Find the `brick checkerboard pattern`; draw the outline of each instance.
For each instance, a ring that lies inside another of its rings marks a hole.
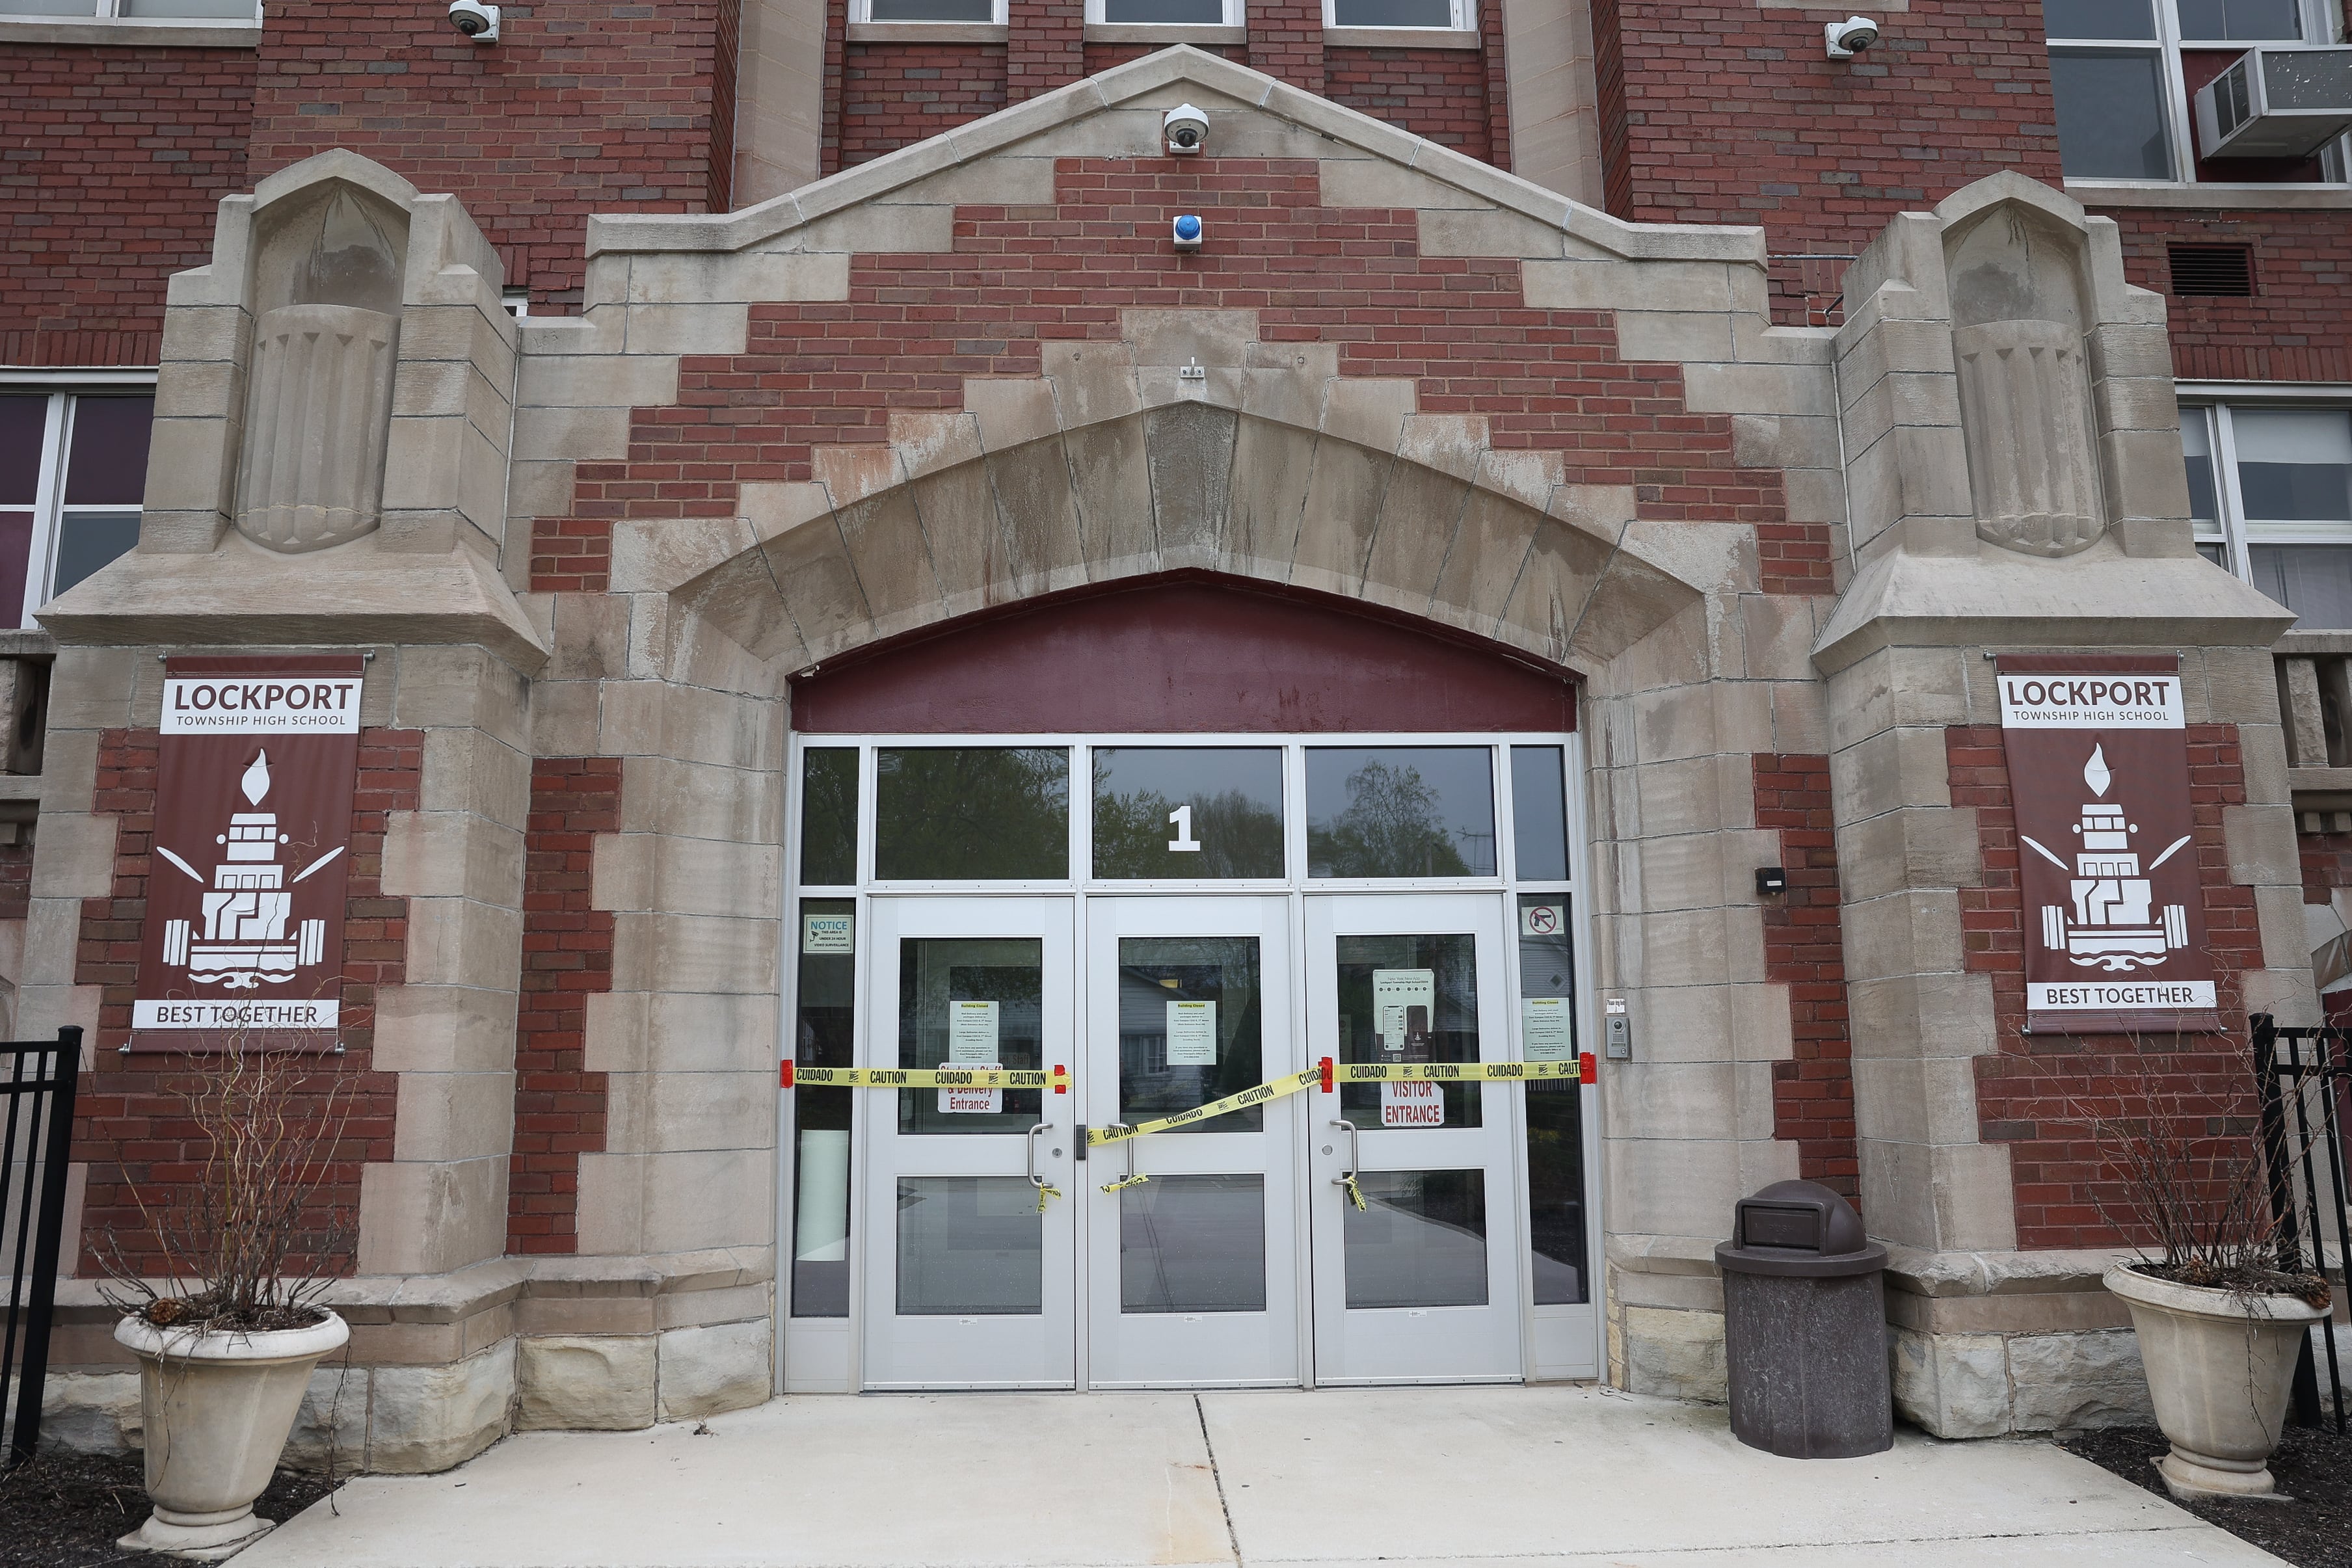
[[[1843,942],[1842,910],[1827,756],[1758,754],[1752,759],[1757,827],[1777,830],[1788,890],[1764,904],[1765,978],[1789,987],[1792,1057],[1773,1064],[1774,1137],[1798,1144],[1800,1177],[1825,1185],[1859,1205],[1861,1196]]]
[[[605,1074],[583,1070],[587,996],[611,989],[614,916],[591,908],[592,854],[596,835],[618,831],[622,763],[616,758],[558,758],[534,761],[525,849],[523,954],[517,1032],[514,1140],[509,1169],[507,1251],[513,1254],[565,1254],[577,1252],[579,1155],[605,1147],[607,1097]]]
[[[190,1059],[175,1053],[120,1053],[129,1033],[152,852],[158,737],[152,729],[111,729],[101,734],[93,811],[118,817],[115,873],[110,895],[83,901],[75,983],[101,988],[99,1024],[92,1045],[94,1065],[77,1101],[75,1143],[114,1154],[89,1163],[78,1271],[85,1276],[100,1272],[93,1244],[110,1234],[132,1268],[159,1267],[133,1186],[152,1207],[193,1176],[205,1151],[182,1098],[189,1079]],[[393,1157],[397,1080],[372,1066],[375,991],[404,978],[407,900],[381,893],[383,849],[389,813],[417,810],[423,753],[422,732],[374,728],[362,731],[349,862],[341,1002],[343,1054],[313,1057],[320,1092],[297,1097],[315,1106],[324,1099],[326,1076],[355,1076],[339,1145],[315,1193],[317,1224],[340,1214],[355,1234],[362,1167]],[[333,1270],[348,1273],[355,1260],[347,1255]]]
[[[1967,968],[1991,976],[1999,1034],[1998,1051],[1975,1059],[1980,1137],[2010,1145],[2019,1248],[2029,1249],[2113,1247],[2119,1238],[2092,1199],[2093,1186],[2114,1191],[2113,1174],[2084,1126],[2085,1114],[2126,1115],[2175,1107],[2195,1107],[2217,1139],[2242,1139],[2253,1134],[2257,1106],[2246,1051],[2242,974],[2263,964],[2252,888],[2232,884],[2221,823],[2224,808],[2246,802],[2245,784],[2235,727],[2206,724],[2188,726],[2194,841],[2222,1027],[2220,1032],[2179,1036],[2064,1036],[2024,1033],[2023,920],[2014,810],[2000,730],[1997,726],[1953,727],[1945,731],[1952,804],[1977,810],[1983,869],[1982,885],[1959,891]]]
[[[1117,339],[1122,307],[1252,308],[1267,340],[1339,342],[1342,375],[1414,379],[1423,412],[1485,414],[1496,446],[1566,450],[1568,483],[1633,487],[1642,518],[1744,523],[1756,527],[1765,591],[1824,594],[1832,589],[1827,525],[1789,522],[1781,473],[1737,465],[1730,416],[1687,410],[1679,366],[1623,361],[1608,312],[1533,309],[1523,303],[1517,260],[1420,256],[1412,210],[1323,208],[1314,160],[1072,158],[1059,161],[1055,207],[960,206],[952,254],[856,256],[846,302],[753,306],[746,353],[685,359],[677,406],[635,411],[626,461],[579,464],[571,513],[536,522],[530,582],[539,591],[602,591],[609,579],[611,524],[617,519],[733,516],[741,482],[810,480],[813,444],[886,440],[888,410],[958,408],[965,376],[1037,377],[1043,339]],[[1169,250],[1164,214],[1202,212],[1215,250],[1190,257]]]

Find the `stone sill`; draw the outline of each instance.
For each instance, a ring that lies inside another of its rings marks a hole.
[[[1087,22],[1084,27],[1084,42],[1100,44],[1158,44],[1241,45],[1246,42],[1245,27],[1215,25],[1119,24]]]
[[[47,632],[37,628],[0,630],[0,658],[26,659],[53,659],[56,653],[56,643]]]
[[[168,47],[256,49],[260,43],[262,28],[257,22],[163,20],[142,18],[11,18],[0,19],[0,43],[64,45],[91,45],[131,47]]]
[[[2280,657],[2308,657],[2336,654],[2352,654],[2352,631],[2336,630],[2332,631],[2291,631],[2284,634],[2273,649],[2274,655]]]
[[[1004,24],[954,23],[848,23],[845,38],[850,43],[956,43],[1008,44],[1010,26]]]
[[[524,1298],[573,1300],[594,1298],[638,1299],[763,1283],[773,1278],[772,1249],[751,1248],[655,1255],[504,1257],[434,1276],[381,1275],[341,1278],[320,1300],[356,1326],[393,1323],[450,1323]],[[60,1322],[105,1323],[116,1315],[100,1292],[110,1281],[74,1277],[58,1281],[56,1309]]]
[[[2065,193],[2090,209],[2126,208],[2210,210],[2352,210],[2352,186],[2340,185],[2197,183],[2137,186],[2070,180],[2064,183]]]
[[[1326,47],[1369,47],[1472,50],[1483,47],[1480,33],[1475,29],[1452,29],[1402,27],[1336,26],[1325,28],[1323,38]]]

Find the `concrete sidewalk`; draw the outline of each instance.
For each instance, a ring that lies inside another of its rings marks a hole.
[[[2279,1560],[2044,1442],[1940,1443],[1906,1432],[1890,1453],[1865,1459],[1804,1463],[1778,1459],[1737,1444],[1720,1410],[1572,1386],[1160,1394],[797,1396],[709,1421],[707,1436],[679,1425],[625,1434],[541,1434],[512,1438],[445,1476],[360,1479],[238,1556],[238,1568],[1018,1568],[1023,1565],[1442,1563],[1471,1568],[1559,1563],[1597,1568],[1863,1568],[2116,1564],[2134,1568],[2272,1564]]]

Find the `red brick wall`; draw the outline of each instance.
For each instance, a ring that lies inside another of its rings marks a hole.
[[[531,802],[526,839],[523,955],[517,1036],[514,1145],[510,1164],[507,1251],[512,1254],[576,1252],[579,1155],[605,1147],[606,1075],[583,1070],[586,996],[611,989],[614,917],[589,907],[594,837],[618,831],[622,764],[618,758],[541,758],[533,764]]]
[[[1859,1170],[1842,929],[1842,898],[1837,866],[1828,757],[1760,754],[1752,758],[1757,827],[1776,830],[1789,891],[1763,901],[1766,979],[1788,986],[1793,1044],[1791,1059],[1773,1063],[1774,1137],[1798,1143],[1800,1176],[1822,1184],[1860,1204]]]
[[[839,168],[851,167],[999,110],[1007,105],[1007,48],[1003,45],[947,43],[852,44],[844,48],[835,137]]]
[[[1016,103],[1076,81],[1086,68],[1084,37],[1085,0],[1008,0],[1007,99]]]
[[[1055,209],[959,208],[953,254],[856,256],[845,303],[754,305],[747,353],[683,361],[679,407],[637,411],[628,462],[580,465],[570,517],[541,520],[534,532],[533,588],[601,590],[614,518],[733,515],[739,480],[808,480],[812,444],[887,439],[887,409],[959,407],[963,376],[1038,376],[1041,339],[1116,339],[1121,307],[1183,302],[1203,308],[1255,308],[1269,340],[1339,342],[1342,375],[1414,378],[1423,411],[1485,413],[1498,447],[1561,447],[1571,455],[1569,483],[1634,486],[1643,518],[1748,522],[1767,533],[1766,588],[1815,593],[1830,587],[1826,528],[1786,523],[1781,475],[1734,465],[1729,416],[1686,412],[1678,367],[1622,362],[1608,313],[1532,310],[1522,304],[1516,260],[1419,257],[1412,211],[1322,209],[1315,162],[1202,158],[1061,160]],[[1208,222],[1208,248],[1188,256],[1167,246],[1163,212],[1201,211]],[[919,296],[933,306],[918,313],[895,301]]]
[[[2247,799],[2235,727],[2191,724],[2188,730],[2195,841],[2224,1031],[2187,1037],[2024,1035],[2023,941],[2015,821],[2000,730],[1997,726],[1953,727],[1946,731],[1952,802],[1978,810],[1984,884],[1960,893],[1967,967],[1991,977],[2000,1036],[1998,1053],[1976,1059],[1979,1124],[1983,1141],[2010,1145],[2019,1247],[2029,1249],[2109,1246],[2117,1239],[2091,1199],[2091,1188],[2109,1176],[2084,1125],[2084,1114],[2131,1115],[2183,1103],[2204,1111],[2217,1137],[2252,1128],[2255,1104],[2245,1054],[2241,976],[2262,963],[2252,889],[2230,883],[2222,810]]]
[[[2352,833],[2301,834],[2297,841],[2304,888],[2304,901],[2307,905],[2330,904],[2335,888],[2352,886]]]
[[[83,1212],[82,1273],[97,1272],[95,1245],[110,1231],[135,1267],[157,1262],[131,1189],[136,1186],[152,1204],[175,1182],[186,1180],[205,1145],[187,1119],[180,1091],[189,1082],[186,1057],[163,1053],[121,1054],[118,1048],[128,1039],[152,856],[158,741],[155,730],[114,729],[101,735],[93,811],[119,818],[114,883],[109,896],[83,901],[75,983],[102,988],[98,1030],[89,1045],[95,1063],[77,1103],[76,1154],[90,1163]],[[368,729],[362,732],[349,862],[341,1004],[345,1053],[306,1059],[322,1081],[320,1093],[304,1097],[313,1106],[323,1101],[325,1075],[354,1076],[344,1135],[318,1196],[320,1212],[342,1211],[355,1226],[362,1166],[392,1158],[396,1082],[371,1069],[376,988],[401,983],[404,976],[406,900],[381,893],[382,852],[389,812],[417,810],[423,747],[422,732]],[[349,1272],[354,1260],[345,1257],[337,1271]]]
[[[2252,298],[2172,298],[2166,300],[2177,375],[2190,380],[2352,382],[2352,211],[2220,214],[2120,210],[2110,213],[2122,227],[2127,277],[2132,283],[2164,295],[2169,291],[2168,244],[2245,244],[2252,248],[2256,293]]]
[[[1255,69],[1315,94],[1326,92],[1323,0],[1247,0],[1244,9],[1246,34],[1246,63]]]
[[[10,104],[0,131],[0,364],[65,366],[152,365],[158,361],[165,277],[208,261],[217,198],[247,186],[245,150],[255,78],[255,52],[236,49],[75,47],[11,44],[0,53]]]
[[[1881,18],[1886,29],[1878,46],[1852,62],[1825,58],[1822,11],[1758,8],[1751,0],[1601,0],[1594,9],[1609,208],[1641,221],[1765,225],[1773,252],[1859,254],[1895,212],[1921,209],[1981,176],[2007,167],[2055,184],[2061,177],[2039,0],[1990,0],[1970,5],[1931,0]]]
[[[1494,106],[1502,95],[1490,89],[1488,58],[1483,51],[1457,50],[1334,47],[1325,50],[1325,94],[1333,100],[1472,157],[1507,167],[1507,155],[1496,159]]]
[[[734,27],[739,0],[676,0],[652,6],[602,0],[547,0],[505,9],[500,43],[476,46],[449,27],[442,4],[334,5],[298,3],[271,9],[254,88],[250,181],[330,147],[347,147],[383,162],[426,192],[455,193],[503,256],[509,286],[528,285],[535,303],[576,304],[584,270],[584,219],[590,212],[700,212],[724,193],[730,174],[733,51],[720,54],[719,40]]]

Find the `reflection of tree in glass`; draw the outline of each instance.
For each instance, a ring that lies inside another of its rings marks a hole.
[[[1067,752],[1059,748],[940,748],[884,749],[877,755],[877,876],[887,880],[982,880],[1057,879],[1067,874]]]
[[[1283,873],[1280,813],[1237,789],[1174,801],[1151,789],[1097,797],[1093,830],[1095,874],[1105,877],[1280,877]],[[1181,804],[1192,806],[1192,836],[1202,846],[1199,852],[1171,852],[1166,848],[1176,833],[1168,818]]]
[[[1332,821],[1321,847],[1330,859],[1329,875],[1339,877],[1406,876],[1465,876],[1472,873],[1439,817],[1440,797],[1414,768],[1373,760],[1348,778],[1349,806]]]

